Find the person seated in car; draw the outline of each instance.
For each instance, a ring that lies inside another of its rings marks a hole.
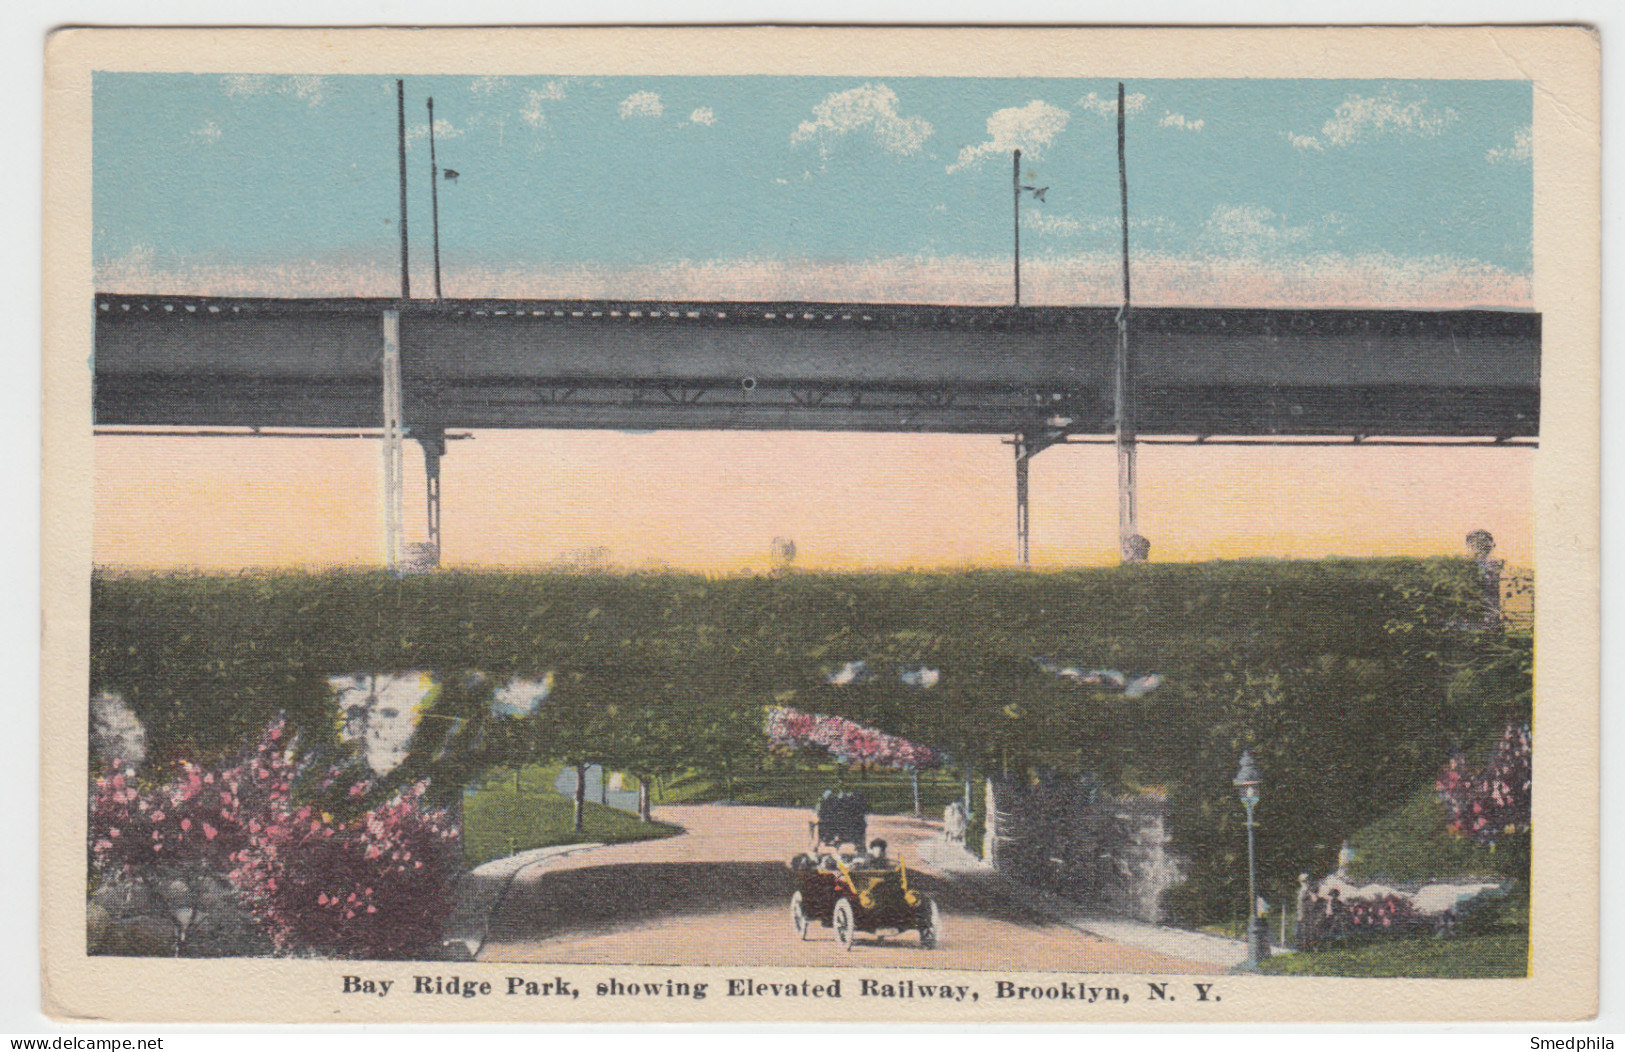
[[[891,864],[887,856],[887,842],[879,837],[870,841],[867,852],[855,858],[855,864],[863,868],[886,868]]]

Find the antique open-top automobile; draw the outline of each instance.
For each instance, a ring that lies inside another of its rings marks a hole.
[[[842,948],[849,951],[858,932],[875,934],[883,939],[886,934],[917,930],[922,948],[935,948],[941,936],[941,921],[938,908],[931,897],[911,885],[904,862],[858,856],[847,860],[834,853],[797,855],[789,864],[798,882],[790,903],[791,919],[799,936],[805,939],[813,922],[832,928]]]

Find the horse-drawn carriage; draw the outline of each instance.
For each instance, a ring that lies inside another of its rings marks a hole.
[[[868,802],[864,794],[843,792],[826,792],[817,807],[816,820],[811,823],[810,831],[815,848],[826,846],[837,850],[850,843],[858,852],[864,849],[867,824]]]
[[[941,936],[940,913],[933,899],[912,885],[904,862],[861,855],[845,859],[831,852],[818,855],[808,853],[797,856],[789,863],[798,883],[789,907],[796,932],[804,940],[814,922],[833,928],[838,943],[849,952],[858,932],[879,935],[917,931],[923,948],[935,948]]]

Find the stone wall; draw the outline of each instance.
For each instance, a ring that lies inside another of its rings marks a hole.
[[[242,907],[233,888],[218,876],[202,873],[176,874],[144,879],[122,879],[105,884],[92,895],[87,907],[87,953],[91,955],[216,957],[268,955],[273,951],[269,941],[259,931],[251,913]]]
[[[1061,896],[1089,910],[1157,923],[1165,919],[1161,901],[1164,892],[1184,879],[1183,867],[1167,833],[1167,803],[1163,797],[1150,794],[1127,797],[1114,796],[1088,780],[1057,779],[1030,786],[989,780],[987,786],[987,822],[983,856],[997,869],[1036,888]]]

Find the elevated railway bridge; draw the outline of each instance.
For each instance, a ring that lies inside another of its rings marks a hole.
[[[416,440],[427,461],[429,558],[440,551],[439,462],[458,429],[776,430],[961,433],[1007,436],[1015,451],[1018,554],[1027,560],[1028,462],[1055,444],[1102,441],[1219,443],[1532,445],[1539,435],[1540,316],[1530,312],[1135,308],[1124,383],[1118,383],[1119,310],[1109,307],[1000,307],[843,303],[560,300],[269,299],[102,293],[95,296],[95,423],[98,433],[264,434],[270,428],[380,437],[384,446],[386,552],[393,567],[402,559],[402,446]]]

